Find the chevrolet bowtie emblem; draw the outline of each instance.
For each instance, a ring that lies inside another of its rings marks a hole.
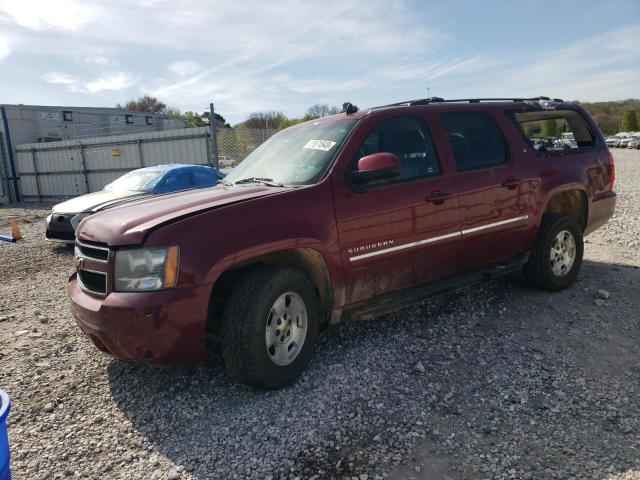
[[[83,259],[77,256],[74,259],[74,265],[76,269],[76,270],[80,270],[82,267],[83,263]]]

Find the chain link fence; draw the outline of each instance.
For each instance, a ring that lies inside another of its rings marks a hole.
[[[221,169],[227,171],[233,168],[254,150],[272,135],[276,131],[263,129],[251,129],[240,127],[232,128],[219,128],[217,131],[217,143],[219,164]]]

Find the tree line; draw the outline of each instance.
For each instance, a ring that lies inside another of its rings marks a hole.
[[[280,130],[299,123],[346,111],[351,104],[350,102],[343,102],[342,107],[325,104],[317,104],[310,106],[302,117],[289,118],[281,111],[268,111],[251,113],[245,120],[235,125],[237,127],[255,129]],[[133,99],[123,104],[117,104],[115,108],[125,110],[165,115],[182,118],[189,128],[210,126],[210,111],[200,113],[191,111],[183,111],[174,107],[170,107],[155,97],[145,95],[137,99]],[[215,113],[217,128],[230,128],[231,126],[222,115]]]
[[[590,102],[575,102],[588,111],[602,131],[606,135],[614,134],[620,132],[639,131],[640,129],[638,118],[640,118],[640,99],[629,99],[622,101]]]
[[[592,102],[576,102],[589,112],[605,135],[609,135],[619,132],[640,131],[639,119],[640,115],[640,99],[629,99],[622,101]],[[344,102],[341,107],[325,103],[312,105],[301,117],[288,118],[282,111],[267,111],[251,113],[245,120],[235,125],[236,127],[256,129],[280,130],[302,122],[346,111],[351,102]],[[182,111],[173,107],[169,107],[158,99],[148,95],[132,100],[123,105],[119,104],[115,107],[121,109],[168,115],[183,118],[188,127],[200,127],[210,125],[209,111],[200,113],[191,111]],[[556,136],[562,131],[562,127],[553,121],[548,121],[540,127],[540,132],[536,132],[543,136]],[[221,114],[215,113],[218,128],[230,128],[230,125]]]

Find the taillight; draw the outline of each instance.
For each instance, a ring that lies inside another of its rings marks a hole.
[[[610,185],[611,190],[613,190],[614,183],[615,179],[615,165],[613,155],[611,151],[611,150],[608,151],[609,163],[609,169],[608,169]]]

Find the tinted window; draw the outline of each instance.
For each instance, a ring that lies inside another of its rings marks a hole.
[[[494,166],[504,163],[507,159],[506,148],[501,132],[492,116],[485,112],[447,112],[440,115],[449,139],[450,145],[459,171],[478,169]]]
[[[193,179],[196,187],[204,187],[211,186],[215,185],[218,181],[218,177],[213,171],[205,169],[198,169],[193,171],[192,172]]]
[[[440,169],[431,137],[422,119],[414,116],[402,116],[383,121],[372,130],[363,142],[357,154],[357,159],[379,152],[387,152],[395,154],[401,162],[401,172],[400,176],[383,183],[396,182],[440,174]]]
[[[167,191],[176,191],[181,190],[188,189],[193,187],[193,185],[190,174],[187,172],[180,172],[176,173],[172,173],[167,177],[163,186]]]
[[[511,114],[513,119],[519,127],[531,147],[540,155],[555,155],[573,153],[594,146],[594,136],[581,115],[577,111],[565,110],[534,110],[536,111],[515,112]]]

